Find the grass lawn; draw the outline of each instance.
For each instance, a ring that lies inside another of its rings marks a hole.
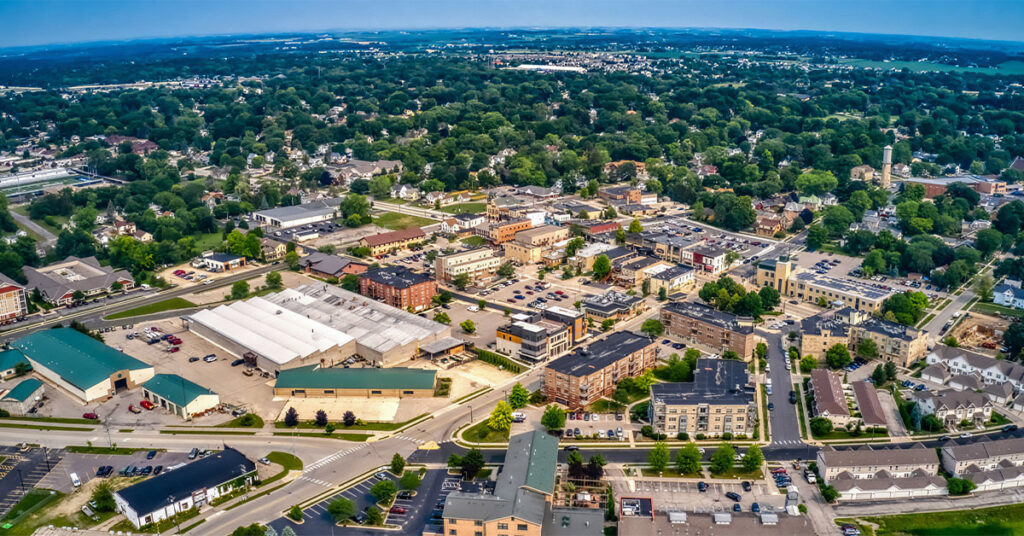
[[[394,230],[398,230],[413,227],[421,227],[437,223],[433,220],[425,218],[409,215],[390,212],[386,212],[381,215],[373,218],[373,223],[381,227]]]
[[[117,448],[90,446],[70,446],[65,448],[69,452],[87,454],[128,455],[138,452],[147,452],[151,450],[163,451],[165,449],[134,448],[116,447]]]
[[[219,427],[236,427],[257,428],[261,428],[265,425],[263,419],[257,415],[253,414],[246,414],[216,426]],[[251,424],[243,424],[243,419],[244,419]]]
[[[100,424],[99,420],[76,418],[48,417],[23,417],[8,417],[3,419],[8,419],[24,421],[48,423],[71,424],[96,425]]]
[[[152,303],[107,316],[106,319],[110,320],[114,320],[157,313],[174,310],[188,308],[197,306],[192,302],[180,297],[172,298]]]
[[[805,438],[807,437],[807,433],[804,413],[803,409],[802,396],[800,396],[801,391],[799,384],[793,384],[793,390],[798,394],[796,407],[799,419],[800,431],[802,437]]]
[[[509,431],[495,431],[489,428],[485,419],[465,431],[462,436],[466,441],[484,443],[496,443],[507,442],[509,439]]]
[[[454,204],[449,206],[441,207],[441,211],[453,214],[470,213],[480,213],[486,210],[486,202],[479,202],[477,203],[471,202],[469,203]]]
[[[0,534],[32,534],[37,527],[49,524],[46,513],[49,508],[59,503],[64,494],[47,489],[37,488],[29,491],[0,521]]]
[[[974,305],[973,310],[985,314],[1000,314],[1017,318],[1024,318],[1024,310],[1011,308],[992,303],[979,302]]]
[[[223,243],[223,235],[219,232],[215,232],[213,233],[202,233],[191,236],[195,239],[195,247],[196,251],[204,251],[213,249]]]
[[[869,432],[863,431],[859,436],[855,436],[844,429],[835,429],[823,436],[814,435],[814,439],[826,440],[867,439],[888,437],[888,432]]]
[[[367,434],[334,433],[329,436],[323,433],[306,433],[300,432],[296,433],[282,432],[274,432],[273,435],[278,436],[289,436],[294,435],[299,437],[324,438],[336,439],[355,442],[364,442],[372,436]]]
[[[59,235],[61,230],[61,226],[69,221],[69,218],[65,216],[52,216],[51,219],[57,225],[51,225],[41,219],[37,220],[33,219],[34,222],[40,226],[46,229],[55,235]],[[9,209],[30,218],[27,203],[26,205],[15,206]]]
[[[610,413],[621,412],[625,410],[626,407],[614,401],[606,399],[599,399],[589,406],[585,411],[596,413]]]
[[[486,244],[486,240],[482,237],[474,235],[460,239],[460,242],[472,247],[480,247]]]
[[[1001,414],[997,412],[993,411],[991,417],[989,424],[999,426],[1009,424],[1012,422]]]
[[[753,480],[763,478],[762,472],[760,471],[747,472],[742,467],[737,464],[737,466],[726,472],[718,474],[712,474],[712,478],[740,479],[738,480]]]
[[[891,536],[907,534],[917,536],[1006,536],[1024,534],[1024,503],[1005,506],[967,510],[924,513],[874,517],[866,517],[861,519],[880,525],[876,533],[879,536]]]
[[[41,425],[28,424],[12,423],[0,423],[0,428],[11,428],[50,431],[66,431],[77,432],[92,431],[94,428],[69,427],[65,427]]]
[[[648,477],[659,477],[657,476],[676,478],[703,478],[706,476],[701,472],[683,474],[679,473],[676,467],[669,466],[664,471],[659,474],[659,472],[652,468],[641,468],[642,475]]]

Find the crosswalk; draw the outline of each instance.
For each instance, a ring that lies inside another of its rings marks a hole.
[[[803,443],[802,441],[796,440],[782,440],[780,441],[774,441],[773,440],[772,445],[802,445]]]
[[[320,459],[305,468],[303,472],[305,474],[331,463],[345,456],[367,447],[368,446],[364,443],[342,451],[340,451]]]
[[[415,443],[416,444],[422,444],[423,442],[422,440],[415,438],[407,436],[401,435],[397,435],[399,436],[393,436],[397,439],[403,440]]]
[[[313,478],[309,476],[303,476],[298,479],[307,481],[321,486],[330,488],[334,486],[333,483]]]

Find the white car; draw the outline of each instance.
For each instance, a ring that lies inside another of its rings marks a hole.
[[[467,307],[467,310],[471,312],[477,312],[479,311],[479,307],[476,305],[471,305]]]

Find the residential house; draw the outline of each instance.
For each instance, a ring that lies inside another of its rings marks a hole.
[[[1016,309],[1024,309],[1024,290],[1018,287],[1014,287],[1006,284],[1002,284],[995,287],[993,291],[993,301],[995,304]]]
[[[933,415],[946,427],[952,429],[958,428],[965,421],[969,424],[964,428],[969,428],[982,425],[991,419],[993,407],[992,402],[988,397],[973,391],[958,391],[951,389],[947,389],[935,392],[929,391],[914,392],[913,397],[917,402],[923,415]]]
[[[814,399],[814,405],[810,408],[812,417],[821,417],[830,420],[835,427],[844,427],[847,423],[855,420],[852,416],[844,392],[842,382],[838,375],[827,369],[814,369],[811,373],[809,387]]]
[[[926,362],[930,365],[942,363],[953,375],[973,373],[977,374],[985,385],[1004,383],[1010,383],[1018,393],[1024,390],[1024,365],[1012,361],[996,359],[988,356],[940,344],[935,347],[931,353],[927,355]]]
[[[283,260],[287,252],[287,246],[284,242],[264,237],[260,241],[261,254],[265,262],[271,263]]]
[[[351,274],[357,275],[366,272],[369,267],[367,264],[358,262],[338,256],[319,252],[315,252],[299,259],[299,265],[300,269],[309,274],[326,279],[333,278],[340,279],[346,275]]]

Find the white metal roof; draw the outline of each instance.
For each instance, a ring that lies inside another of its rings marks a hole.
[[[353,337],[330,326],[325,325],[292,311],[274,304],[260,297],[242,301],[189,315],[192,320],[207,327],[222,336],[257,353],[278,364],[284,364],[296,358],[303,358],[352,341]]]

